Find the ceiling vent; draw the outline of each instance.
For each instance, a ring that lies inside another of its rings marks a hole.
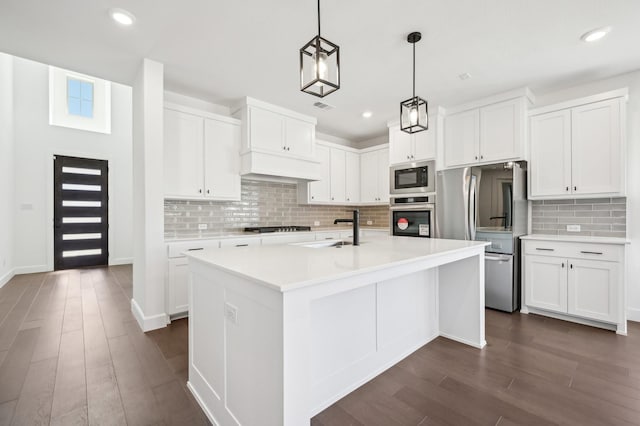
[[[314,106],[315,107],[321,110],[323,110],[327,111],[335,108],[334,106],[318,101],[313,104]]]

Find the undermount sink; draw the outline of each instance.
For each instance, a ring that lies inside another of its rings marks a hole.
[[[351,245],[352,243],[348,241],[331,239],[333,240],[316,241],[297,243],[290,244],[293,245],[311,248],[319,248],[334,247],[338,248],[347,245]]]

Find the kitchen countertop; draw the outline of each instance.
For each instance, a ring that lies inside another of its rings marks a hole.
[[[525,240],[557,241],[558,242],[576,242],[589,243],[612,244],[631,244],[629,239],[617,237],[604,237],[584,236],[556,235],[534,234],[527,235],[519,237]]]
[[[290,290],[369,272],[373,272],[432,258],[481,248],[483,253],[487,242],[380,236],[362,239],[360,246],[347,245],[340,248],[333,247],[313,248],[290,244],[223,248],[185,253],[189,259],[204,263],[283,292]]]
[[[321,227],[313,228],[309,231],[281,232],[263,233],[245,232],[241,231],[235,232],[221,232],[218,234],[211,234],[201,237],[171,238],[165,238],[165,243],[207,240],[231,238],[250,237],[258,237],[286,235],[310,234],[316,232],[340,232],[352,230],[352,226],[337,226],[333,227]],[[367,230],[378,231],[384,231],[389,232],[389,227],[383,227],[361,226],[361,231]]]

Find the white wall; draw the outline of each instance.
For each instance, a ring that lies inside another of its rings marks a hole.
[[[216,104],[200,99],[184,95],[169,91],[164,91],[164,101],[170,102],[181,105],[205,111],[230,117],[232,114],[231,108],[221,105]]]
[[[373,138],[361,141],[355,144],[354,148],[362,149],[379,145],[389,143],[389,139],[388,132],[386,134]]]
[[[13,260],[14,222],[13,210],[14,206],[14,164],[13,103],[13,57],[0,52],[0,201],[0,288],[13,276],[14,258]]]
[[[132,87],[112,83],[112,131],[110,135],[66,128],[49,125],[49,73],[47,65],[14,57],[14,88],[15,181],[16,185],[15,214],[15,242],[14,247],[16,272],[23,273],[53,270],[53,155],[57,154],[109,160],[110,225],[109,238],[110,264],[131,263],[133,255],[132,238]]]
[[[545,94],[536,93],[536,107],[555,103],[625,87],[629,88],[629,100],[627,107],[627,237],[632,241],[627,251],[627,294],[629,319],[640,322],[640,261],[640,208],[640,159],[640,70],[627,74]]]

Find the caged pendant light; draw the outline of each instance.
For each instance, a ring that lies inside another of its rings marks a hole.
[[[413,45],[413,95],[410,99],[400,102],[400,114],[401,130],[408,133],[415,133],[428,130],[428,111],[427,113],[428,104],[425,100],[415,95],[415,44],[421,40],[421,32],[412,32],[407,36],[407,41]]]
[[[300,73],[301,91],[317,96],[321,98],[339,89],[340,87],[340,69],[339,46],[321,37],[320,18],[320,0],[318,0],[318,35],[312,39],[300,49]]]

